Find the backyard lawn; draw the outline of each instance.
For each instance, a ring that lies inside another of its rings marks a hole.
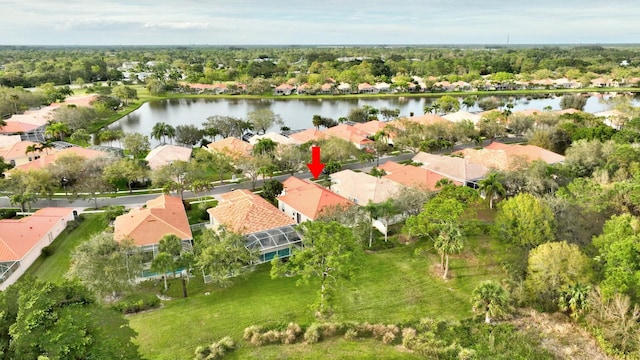
[[[94,234],[105,229],[107,222],[102,214],[83,214],[84,219],[76,229],[72,230],[67,229],[60,234],[49,247],[51,248],[52,254],[45,258],[41,255],[31,266],[25,274],[36,276],[45,281],[50,281],[56,283],[62,281],[69,268],[71,253],[81,242],[87,240]]]
[[[282,353],[291,358],[317,358],[329,344],[282,346],[271,346],[258,350],[241,339],[244,328],[250,325],[279,325],[294,321],[305,327],[314,321],[311,305],[317,300],[318,284],[295,286],[297,278],[280,278],[273,281],[269,276],[270,264],[264,264],[247,278],[226,289],[219,289],[203,285],[200,278],[192,280],[189,299],[180,298],[180,285],[175,279],[169,294],[177,298],[164,303],[164,308],[128,317],[132,327],[138,331],[138,342],[144,355],[153,359],[189,359],[197,346],[209,344],[226,335],[232,336],[242,346],[230,356],[238,358],[282,358]],[[469,294],[483,280],[500,278],[502,273],[494,255],[497,246],[492,239],[470,239],[466,251],[451,260],[452,278],[446,282],[435,275],[439,258],[436,254],[414,255],[415,249],[423,244],[403,245],[397,248],[367,254],[357,277],[343,287],[336,297],[336,312],[333,320],[354,320],[371,322],[400,323],[418,320],[423,317],[432,317],[440,319],[462,319],[472,316]],[[344,358],[351,354],[359,354],[358,358],[374,358],[381,353],[395,354],[400,358],[413,355],[397,352],[393,347],[362,340],[354,342],[331,339],[333,358]]]

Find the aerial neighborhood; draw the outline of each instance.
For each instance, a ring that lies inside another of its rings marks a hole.
[[[638,228],[640,221],[640,47],[571,46],[392,47],[372,46],[322,47],[101,47],[76,50],[0,48],[0,305],[0,353],[10,358],[74,359],[93,358],[159,359],[280,358],[336,358],[480,359],[503,358],[560,359],[635,359],[640,355]],[[76,331],[83,340],[51,336]]]

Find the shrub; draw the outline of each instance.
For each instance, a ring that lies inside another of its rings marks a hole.
[[[46,246],[42,248],[41,251],[42,256],[46,258],[46,257],[50,256],[53,252],[53,250],[50,246]]]
[[[0,219],[11,219],[17,216],[17,211],[12,209],[0,209]]]
[[[408,328],[404,328],[402,331],[402,345],[406,348],[410,348],[411,343],[413,342],[417,335],[417,333],[416,329],[409,327]]]
[[[390,332],[386,332],[382,337],[382,340],[384,344],[390,344],[395,340],[396,336],[394,333]]]
[[[130,314],[139,312],[159,307],[160,305],[160,299],[153,294],[131,294],[112,305],[111,307],[116,310],[124,314]]]
[[[230,336],[226,336],[207,347],[205,346],[198,346],[195,351],[195,360],[210,360],[219,359],[223,356],[228,352],[235,349],[235,342]]]
[[[358,338],[358,333],[355,329],[351,328],[345,332],[344,338],[347,340],[354,340]]]
[[[308,344],[312,344],[316,343],[321,340],[320,339],[320,332],[319,325],[315,323],[309,326],[304,334],[304,339]]]
[[[262,332],[262,328],[256,325],[252,325],[246,328],[245,328],[243,336],[244,340],[250,341],[254,336],[256,334],[260,335]]]

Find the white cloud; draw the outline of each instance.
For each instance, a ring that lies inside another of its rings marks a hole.
[[[148,22],[143,25],[144,28],[155,29],[181,30],[193,30],[191,29],[200,30],[205,30],[210,28],[210,23],[208,22],[203,23],[199,22],[166,22],[158,23],[152,22]]]

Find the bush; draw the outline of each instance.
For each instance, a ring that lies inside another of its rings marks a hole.
[[[318,324],[315,323],[310,325],[307,329],[304,334],[304,340],[309,344],[313,344],[319,342],[321,338],[320,335],[320,328]]]
[[[42,256],[46,258],[46,257],[50,256],[53,252],[53,250],[50,246],[46,246],[42,248],[41,252]]]
[[[349,328],[345,333],[344,338],[347,340],[354,340],[358,338],[358,333],[355,329]]]
[[[234,350],[236,345],[234,340],[231,337],[227,336],[223,338],[207,347],[205,346],[198,346],[195,351],[195,360],[210,360],[219,359],[223,357],[227,352]]]
[[[0,219],[11,219],[17,216],[17,211],[12,209],[0,209]]]
[[[259,336],[262,332],[262,328],[260,326],[254,325],[248,326],[250,327],[245,328],[243,336],[244,340],[249,341],[252,339],[255,334],[259,334]]]
[[[111,307],[116,310],[124,314],[130,314],[139,312],[159,307],[160,305],[160,299],[153,294],[131,294],[112,305]]]

